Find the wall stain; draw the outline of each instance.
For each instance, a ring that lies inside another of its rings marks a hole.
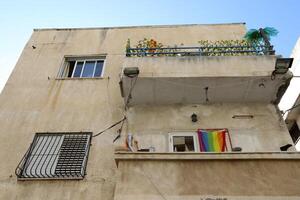
[[[62,84],[63,86],[63,81],[59,80],[55,80],[51,81],[49,90],[47,98],[46,107],[48,107],[48,104],[52,110],[54,110],[56,106],[59,96],[61,92]]]

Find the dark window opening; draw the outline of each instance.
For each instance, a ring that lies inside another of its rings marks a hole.
[[[103,67],[104,61],[97,61],[95,72],[95,77],[100,77],[103,70]]]
[[[77,62],[76,65],[76,67],[73,74],[73,77],[81,77],[81,74],[84,62]]]
[[[68,63],[69,67],[68,65],[67,77],[70,77],[68,78],[72,77],[73,72],[75,64],[75,61],[69,61]]]
[[[184,152],[195,151],[194,142],[194,137],[192,136],[173,136],[173,151],[176,152]]]

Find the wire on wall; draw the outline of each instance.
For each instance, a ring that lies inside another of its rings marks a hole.
[[[117,132],[118,132],[118,135],[114,138],[113,143],[121,137],[121,135],[123,127],[125,120],[123,120],[120,128]]]
[[[106,131],[112,128],[121,123],[127,119],[125,115],[123,118],[123,119],[113,124],[107,128],[96,134],[91,137],[96,137],[100,135]]]
[[[300,104],[296,104],[298,105],[295,105],[289,109],[285,110],[282,114],[283,116],[288,112],[300,106]]]
[[[136,76],[127,76],[131,78],[131,84],[128,95],[127,96],[125,100],[125,110],[127,110],[127,108],[131,98],[132,98],[132,92],[135,86],[137,81],[138,75],[134,75]],[[133,79],[134,77],[134,81]]]

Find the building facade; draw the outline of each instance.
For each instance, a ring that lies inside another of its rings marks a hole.
[[[300,133],[299,129],[300,125],[300,114],[299,110],[300,96],[299,98],[300,92],[300,87],[299,89],[300,79],[299,75],[300,73],[300,40],[299,38],[293,50],[291,55],[294,59],[293,65],[291,69],[292,72],[294,77],[292,79],[289,86],[282,99],[279,105],[280,107],[284,112],[286,118],[286,122],[296,148],[299,152],[300,149],[300,145],[299,141]]]
[[[107,200],[134,199],[152,200],[157,199],[242,199],[297,199],[300,195],[299,165],[300,157],[293,144],[286,152],[280,148],[293,143],[277,105],[292,76],[290,72],[275,74],[274,70],[278,59],[271,48],[249,46],[243,39],[246,30],[245,23],[230,24],[153,26],[68,29],[35,29],[26,45],[0,97],[1,157],[2,162],[0,170],[0,199],[103,199]]]

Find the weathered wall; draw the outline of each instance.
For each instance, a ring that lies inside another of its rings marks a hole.
[[[128,200],[132,199],[141,200],[159,200],[163,199],[174,200],[185,199],[189,200],[210,199],[226,199],[230,200],[239,199],[299,199],[300,193],[299,186],[300,182],[298,178],[300,176],[299,165],[299,160],[264,159],[234,160],[229,159],[201,160],[168,160],[162,161],[149,159],[136,161],[132,160],[124,160],[119,162],[119,169],[121,172],[121,176],[117,184],[115,194],[115,200]]]
[[[158,152],[165,152],[169,150],[168,133],[177,132],[194,132],[199,128],[227,128],[230,133],[233,147],[242,147],[243,151],[247,152],[258,151],[281,151],[279,147],[292,142],[284,122],[275,108],[273,104],[207,104],[205,105],[184,105],[156,106],[134,106],[128,110],[128,132],[131,132],[136,138],[141,148],[148,148],[153,145]],[[253,115],[253,119],[237,119],[231,118],[235,115]],[[195,123],[192,122],[190,117],[193,113],[197,114],[199,120]]]
[[[103,129],[123,117],[124,107],[119,88],[119,75],[123,66],[126,40],[130,37],[133,44],[138,40],[150,37],[169,45],[183,43],[187,45],[194,45],[199,40],[240,39],[245,32],[244,24],[230,25],[166,26],[133,28],[73,29],[57,30],[53,29],[35,31],[27,44],[0,97],[0,161],[0,199],[75,199],[113,199],[116,176],[116,168],[113,156],[113,146],[112,141],[116,134],[116,128],[109,131],[98,137],[93,139],[88,161],[86,178],[81,181],[39,181],[21,182],[16,180],[14,170],[29,146],[36,132],[67,131],[91,131],[95,133]],[[98,79],[56,80],[56,76],[63,61],[64,55],[100,55],[107,54],[105,66],[104,78]],[[282,130],[274,122],[278,120],[277,115],[270,114],[269,127],[273,124],[278,128],[276,132]],[[279,139],[276,144],[284,143],[287,139],[285,137]],[[269,105],[266,109],[274,113],[273,109]],[[207,122],[202,126],[212,126]],[[146,118],[147,112],[141,118]],[[33,44],[37,48],[32,48]],[[142,111],[137,113],[142,115]]]

